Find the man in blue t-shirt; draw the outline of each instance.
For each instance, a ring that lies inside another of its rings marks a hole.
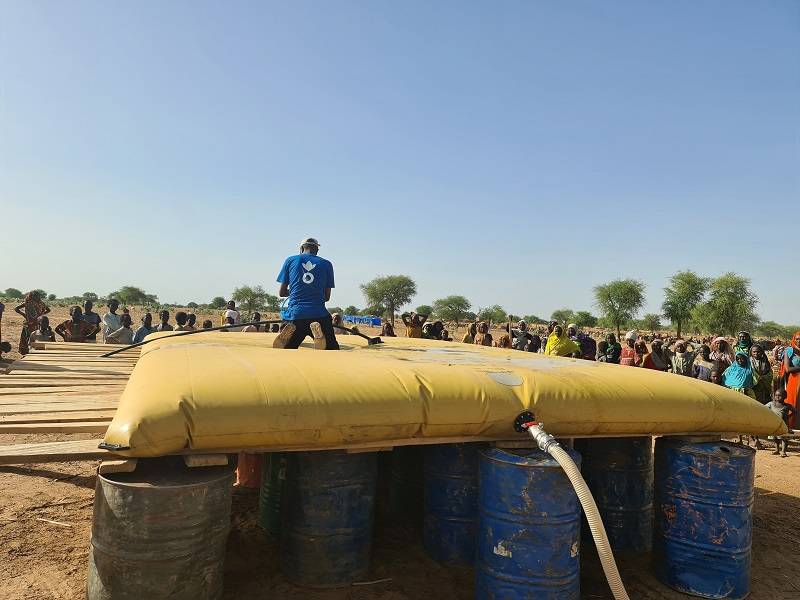
[[[279,297],[289,297],[281,313],[281,318],[288,322],[274,342],[273,347],[297,349],[307,336],[313,337],[316,349],[339,350],[332,324],[332,318],[325,306],[331,295],[331,291],[334,287],[334,274],[331,262],[318,256],[319,242],[314,238],[305,238],[300,245],[300,254],[292,256],[286,259],[277,279],[280,284]]]

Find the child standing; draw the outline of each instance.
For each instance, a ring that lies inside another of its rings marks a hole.
[[[784,422],[788,426],[790,418],[795,412],[791,405],[785,403],[786,393],[784,389],[779,388],[774,391],[772,400],[767,406],[776,414],[781,417]],[[775,436],[776,448],[773,454],[783,457],[787,457],[786,451],[788,438],[784,436]]]

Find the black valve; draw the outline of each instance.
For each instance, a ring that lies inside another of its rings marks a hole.
[[[514,422],[514,428],[516,432],[522,433],[526,431],[526,428],[522,426],[527,423],[535,422],[536,420],[534,414],[530,411],[524,411],[517,416]]]

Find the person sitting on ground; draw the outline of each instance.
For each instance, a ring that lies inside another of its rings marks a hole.
[[[184,329],[187,331],[194,331],[197,329],[195,325],[197,317],[194,313],[187,313],[187,320],[186,325]]]
[[[67,342],[87,342],[87,337],[92,334],[96,334],[99,328],[97,325],[91,325],[83,320],[82,308],[78,306],[72,306],[69,312],[71,319],[64,321],[55,328],[55,332],[61,336]]]
[[[618,343],[614,334],[611,333],[606,336],[606,339],[608,346],[606,353],[606,362],[614,364],[620,364],[622,349],[621,345]]]
[[[87,299],[84,303],[83,317],[86,322],[99,328],[102,326],[102,319],[100,315],[92,310],[93,308],[93,302]],[[87,338],[87,341],[92,342],[96,342],[96,334]]]
[[[225,318],[225,322],[223,328],[219,329],[220,332],[230,332],[232,327],[233,329],[236,325],[234,321],[234,317],[230,316],[226,317]]]
[[[144,341],[145,337],[156,330],[152,324],[152,314],[148,311],[141,319],[142,324],[136,331],[133,336],[131,343],[139,343]]]
[[[422,335],[422,339],[435,339],[435,338],[432,333],[432,325],[431,323],[427,323],[423,325]]]
[[[448,330],[444,329],[443,331],[442,329],[441,340],[444,341],[453,341],[453,339],[449,334]]]
[[[382,323],[381,337],[396,337],[394,329],[390,322],[387,321]]]
[[[227,307],[222,316],[222,324],[228,324],[227,318],[232,318],[235,325],[241,324],[241,313],[236,309],[235,300],[231,300],[227,303]]]
[[[423,338],[423,327],[428,317],[427,315],[420,315],[415,312],[409,313],[402,313],[401,318],[406,327],[406,333],[408,338]]]
[[[213,328],[213,324],[211,320],[204,320],[202,324],[202,328],[205,329],[209,329]]]
[[[116,331],[121,327],[121,316],[117,312],[119,305],[119,301],[113,298],[107,302],[108,313],[107,311],[102,318],[102,328],[104,340],[109,333]]]
[[[475,343],[475,337],[477,333],[477,323],[471,323],[467,328],[464,335],[462,339],[462,343],[473,344]]]
[[[242,332],[246,332],[250,333],[255,332],[260,332],[260,326],[258,323],[261,319],[261,314],[258,312],[254,312],[251,318],[251,323],[242,329]]]
[[[693,360],[693,365],[692,370],[694,378],[704,381],[711,382],[711,374],[714,369],[714,363],[711,359],[711,350],[709,345],[703,344]]]
[[[280,284],[279,297],[288,299],[281,313],[282,318],[287,324],[272,343],[275,348],[297,349],[306,337],[311,336],[317,349],[338,350],[339,346],[332,323],[332,318],[324,304],[330,300],[332,290],[335,286],[333,265],[330,261],[318,256],[319,242],[314,238],[303,239],[300,245],[300,254],[290,256],[285,260],[277,279]]]
[[[169,324],[169,320],[170,314],[168,310],[163,310],[159,312],[160,323],[157,325],[156,330],[160,332],[165,331],[173,331],[173,326]]]
[[[569,339],[565,329],[560,324],[556,324],[547,339],[544,354],[552,356],[569,356],[576,352],[581,352],[580,346],[575,342]]]
[[[641,365],[645,368],[665,372],[669,370],[669,363],[665,358],[663,352],[662,341],[659,339],[654,339],[651,345],[651,351],[645,355]]]
[[[129,345],[133,343],[133,339],[134,333],[131,328],[132,321],[129,313],[123,313],[121,316],[121,327],[117,331],[109,333],[106,337],[106,342],[120,344]]]
[[[489,331],[489,325],[484,321],[482,321],[477,324],[475,337],[474,342],[475,345],[488,346],[492,346],[493,340],[491,333]]]
[[[768,358],[761,345],[753,343],[750,348],[750,358],[753,371],[754,381],[754,386],[753,390],[758,401],[764,405],[772,401],[773,377],[772,366]]]
[[[431,335],[430,339],[440,340],[444,329],[444,323],[440,320],[432,322],[429,334]]]
[[[772,399],[768,406],[772,412],[780,417],[789,428],[795,411],[792,406],[785,402],[786,392],[781,386],[774,391]],[[775,436],[776,448],[773,454],[777,455],[779,454],[783,457],[787,457],[788,436]]]
[[[637,333],[634,329],[626,333],[624,337],[625,341],[625,346],[622,347],[620,357],[619,364],[625,366],[640,366],[637,363],[637,354],[635,348],[635,344],[637,337]]]
[[[752,367],[749,356],[743,352],[738,352],[735,356],[735,362],[725,370],[722,376],[724,386],[737,391],[738,391],[755,399],[755,393],[753,392],[754,382]]]
[[[537,334],[531,334],[527,348],[528,353],[529,352],[537,353],[541,352],[542,342],[540,336]]]
[[[38,342],[54,342],[56,341],[53,329],[50,326],[49,319],[46,315],[42,315],[39,319],[39,326],[30,336],[29,343]],[[91,338],[87,337],[87,341]],[[96,323],[94,327],[97,327]]]
[[[186,325],[188,320],[188,316],[186,312],[182,311],[179,311],[175,313],[176,328],[175,326],[174,331],[186,331]]]
[[[694,355],[691,351],[687,350],[686,343],[681,338],[675,342],[674,351],[671,356],[671,361],[670,371],[676,374],[690,377],[694,377],[693,364]]]

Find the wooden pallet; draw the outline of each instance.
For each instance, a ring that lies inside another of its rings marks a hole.
[[[0,434],[104,433],[115,413],[119,399],[139,356],[139,348],[108,358],[103,358],[102,354],[121,347],[117,345],[61,343],[33,343],[30,354],[6,366],[6,374],[0,375]],[[95,459],[114,456],[107,451],[98,448],[99,439],[19,444],[0,446],[0,464]]]

